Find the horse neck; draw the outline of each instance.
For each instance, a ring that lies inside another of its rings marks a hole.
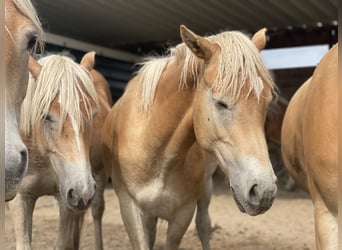
[[[146,136],[155,136],[158,132],[158,138],[164,138],[165,146],[170,148],[171,150],[175,150],[175,147],[179,147],[179,151],[184,150],[192,145],[195,141],[192,116],[192,104],[196,89],[194,81],[191,77],[188,77],[187,82],[187,88],[180,89],[179,84],[184,61],[180,61],[178,62],[171,62],[166,68],[161,77],[157,87],[154,99],[154,102],[149,112],[152,117],[149,122],[151,126],[150,132]]]

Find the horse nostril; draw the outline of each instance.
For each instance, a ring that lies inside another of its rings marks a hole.
[[[22,150],[21,152],[20,150],[21,161],[22,165],[26,166],[27,161],[28,159],[28,155],[27,150]]]
[[[74,190],[72,189],[71,189],[67,192],[67,196],[68,200],[71,200],[73,197]]]
[[[25,172],[27,167],[28,159],[28,154],[27,150],[23,150],[21,151],[20,152],[20,168],[19,170],[21,175],[23,175]]]
[[[74,189],[70,189],[67,193],[67,199],[69,203],[73,206],[75,206],[75,207],[79,205],[79,201],[80,199],[78,195],[77,194]]]
[[[249,192],[249,201],[254,205],[259,205],[260,203],[260,198],[257,191],[257,186],[259,185],[255,184],[251,187],[251,188]]]

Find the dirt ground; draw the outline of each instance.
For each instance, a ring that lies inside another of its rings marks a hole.
[[[220,178],[215,178],[214,191],[209,211],[214,229],[211,239],[211,250],[221,250],[225,249],[234,250],[314,250],[314,226],[312,202],[305,193],[298,191],[289,193],[280,190],[274,203],[270,210],[263,215],[253,217],[239,212],[227,187]],[[53,249],[58,223],[58,208],[54,198],[45,196],[39,199],[34,210],[32,248],[38,250]],[[113,189],[109,186],[105,192],[106,208],[103,219],[103,239],[105,249],[117,249],[122,250],[131,249],[128,237],[120,217],[118,202]],[[81,250],[94,250],[94,233],[91,214],[88,210],[81,237]],[[180,250],[194,250],[201,249],[200,242],[196,233],[194,222],[192,222],[182,241]],[[5,234],[6,250],[15,249],[15,240],[13,223],[10,211],[6,210],[5,217]],[[167,225],[166,221],[159,221],[156,244],[154,249],[158,250],[163,249]]]

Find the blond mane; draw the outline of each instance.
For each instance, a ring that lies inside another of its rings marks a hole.
[[[39,62],[42,66],[41,72],[36,80],[30,75],[27,92],[26,96],[22,104],[21,111],[20,128],[26,136],[30,135],[33,128],[38,125],[40,121],[46,117],[50,109],[51,104],[57,96],[60,104],[60,110],[61,114],[60,121],[60,131],[65,120],[68,115],[74,117],[79,128],[82,128],[84,120],[87,120],[91,125],[92,121],[92,106],[95,104],[98,108],[98,103],[97,94],[90,73],[82,66],[76,63],[71,59],[65,56],[56,55],[52,55],[40,59]],[[83,104],[86,114],[82,114],[81,103]]]
[[[235,103],[239,97],[242,89],[249,80],[249,90],[248,95],[254,92],[259,99],[264,87],[264,82],[270,86],[273,91],[275,91],[275,85],[261,58],[260,54],[250,39],[245,35],[240,32],[234,31],[229,32],[225,32],[205,38],[210,41],[216,43],[220,46],[221,50],[218,60],[218,71],[215,81],[213,85],[213,89],[223,95],[229,95],[231,103]],[[145,112],[152,105],[156,87],[163,72],[166,68],[169,62],[173,60],[177,61],[184,60],[184,64],[179,85],[180,89],[188,87],[186,80],[190,75],[198,86],[198,81],[203,73],[204,69],[204,64],[203,60],[196,57],[187,47],[183,42],[175,47],[170,49],[170,54],[163,58],[152,59],[144,63],[142,68],[138,72],[141,76],[140,80],[142,84],[143,92],[142,100]]]
[[[34,53],[37,49],[40,49],[40,51],[43,51],[43,48],[45,40],[45,34],[43,30],[42,26],[37,14],[36,10],[32,4],[30,0],[12,0],[13,3],[18,10],[25,16],[30,19],[37,30],[37,41],[34,49]],[[6,31],[9,32],[6,26],[5,24]]]

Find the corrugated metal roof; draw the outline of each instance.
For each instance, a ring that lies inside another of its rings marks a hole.
[[[36,0],[36,6],[45,26],[46,31],[87,42],[107,47],[115,48],[139,43],[159,41],[171,41],[179,39],[179,25],[184,24],[199,34],[205,34],[216,33],[223,30],[241,30],[249,32],[254,32],[263,27],[270,29],[283,28],[290,26],[314,25],[318,22],[330,24],[334,20],[338,20],[338,0],[228,0],[168,0],[110,0],[60,0],[56,1]]]

